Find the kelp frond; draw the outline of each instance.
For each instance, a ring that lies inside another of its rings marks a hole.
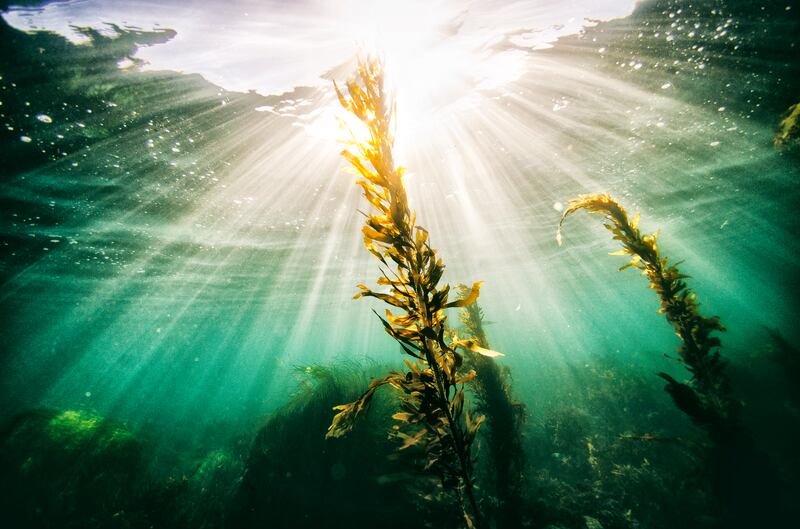
[[[795,147],[800,145],[800,103],[791,106],[783,116],[773,140],[775,147],[780,148],[791,146]]]
[[[712,334],[725,329],[717,316],[705,317],[700,313],[696,295],[688,287],[685,280],[688,276],[681,273],[676,264],[669,264],[667,256],[662,256],[657,245],[657,233],[643,235],[638,228],[639,214],[631,218],[623,207],[608,194],[588,194],[571,200],[562,215],[556,239],[561,243],[561,227],[568,216],[581,209],[604,215],[606,221],[604,225],[622,246],[621,250],[611,255],[629,255],[630,259],[620,270],[632,267],[639,269],[650,280],[650,287],[656,292],[661,303],[658,312],[664,314],[682,343],[677,350],[679,360],[692,375],[687,383],[679,382],[666,373],[658,373],[667,383],[665,389],[671,396],[677,407],[692,418],[695,423],[705,427],[712,432],[728,423],[734,410],[733,402],[730,396],[728,377],[724,374],[725,363],[719,353],[720,339]]]
[[[351,431],[355,423],[356,418],[363,412],[367,412],[372,402],[375,393],[382,385],[391,384],[399,377],[403,376],[396,372],[391,372],[389,376],[379,379],[373,379],[370,383],[367,390],[356,400],[350,403],[336,406],[332,409],[338,411],[333,420],[328,430],[326,437],[331,438],[342,437]]]
[[[474,369],[477,375],[470,385],[476,397],[478,411],[486,415],[486,437],[492,469],[491,477],[498,500],[497,517],[498,527],[517,527],[521,525],[520,507],[522,502],[523,476],[525,461],[522,445],[522,429],[526,414],[525,405],[513,398],[510,382],[510,372],[499,365],[491,355],[477,353],[490,350],[489,340],[483,326],[484,318],[483,310],[477,302],[461,308],[460,315],[462,331],[468,338],[461,341],[469,344],[465,353],[465,365]],[[459,294],[465,296],[469,289],[464,285],[459,285]]]
[[[342,154],[360,177],[357,182],[372,207],[363,226],[364,245],[382,265],[381,276],[376,283],[383,288],[380,292],[359,284],[360,291],[355,297],[371,297],[382,300],[396,309],[396,313],[386,310],[385,317],[379,317],[387,333],[393,337],[412,360],[406,360],[407,373],[392,372],[387,377],[372,382],[368,390],[355,402],[338,406],[327,437],[337,437],[347,433],[357,416],[367,410],[376,389],[387,384],[397,389],[401,397],[400,411],[393,416],[399,422],[394,433],[402,441],[401,450],[417,446],[425,455],[425,468],[438,476],[445,488],[458,496],[467,526],[472,527],[480,523],[474,488],[472,445],[484,417],[471,415],[465,408],[463,384],[474,377],[474,372],[464,372],[462,356],[445,339],[445,309],[470,305],[478,298],[481,282],[475,283],[463,297],[450,301],[450,286],[440,284],[445,265],[430,244],[428,231],[416,224],[416,216],[409,206],[403,180],[404,168],[396,166],[393,157],[393,130],[394,104],[384,89],[384,73],[382,61],[374,59],[359,62],[357,74],[346,82],[346,93],[335,86],[340,103],[366,127],[367,138],[359,141],[354,134]]]

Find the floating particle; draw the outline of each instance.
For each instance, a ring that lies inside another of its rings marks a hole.
[[[51,117],[45,114],[36,114],[36,119],[44,123],[52,123],[53,121]]]
[[[24,135],[19,138],[23,143],[28,143],[32,142],[32,138]]]

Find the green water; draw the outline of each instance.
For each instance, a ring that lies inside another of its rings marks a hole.
[[[323,438],[337,397],[352,398],[372,375],[403,367],[401,352],[369,308],[384,312],[380,301],[352,300],[358,283],[374,284],[379,269],[361,241],[363,199],[339,156],[340,145],[291,112],[262,111],[301,101],[311,111],[336,105],[331,86],[299,87],[280,96],[228,91],[195,74],[119,67],[142,46],[161,46],[181,37],[180,30],[84,32],[91,42],[78,45],[57,34],[21,31],[0,21],[1,190],[0,195],[0,418],[4,423],[4,472],[2,517],[21,527],[201,526],[344,527],[427,523],[460,526],[457,518],[407,499],[414,480],[387,462],[393,446],[384,445],[391,398],[372,413],[370,431],[326,446]],[[729,523],[737,501],[706,486],[695,451],[705,435],[671,403],[656,372],[689,377],[672,356],[678,343],[645,279],[630,270],[617,272],[624,258],[605,255],[617,248],[596,217],[581,213],[567,220],[562,248],[555,241],[559,205],[584,192],[609,192],[641,217],[643,231],[660,230],[660,249],[681,264],[707,315],[719,315],[727,330],[721,337],[735,400],[743,402],[743,422],[775,480],[760,487],[796,496],[798,461],[797,349],[798,333],[798,140],[778,149],[772,142],[783,116],[800,98],[799,5],[793,2],[642,2],[631,16],[599,23],[546,49],[524,51],[524,73],[517,79],[478,92],[474,104],[442,106],[427,129],[400,143],[410,200],[448,267],[443,279],[454,284],[485,280],[480,299],[492,348],[503,352],[515,398],[524,404],[525,508],[515,523],[537,527],[718,527]],[[121,491],[107,498],[77,478],[85,469],[54,448],[74,442],[92,473],[109,479],[97,489]],[[782,498],[753,508],[768,521],[787,504]],[[338,383],[303,372],[308,365],[336,369]],[[33,409],[51,410],[22,424],[14,418]],[[661,441],[621,441],[619,436],[653,434]],[[332,76],[343,79],[352,65],[345,56]],[[482,503],[489,512],[497,502],[487,485]],[[131,478],[131,460],[150,474]],[[26,470],[25,461],[38,461],[44,470]],[[93,434],[98,420],[113,433]],[[136,436],[136,450],[117,438]],[[727,465],[743,465],[733,452]]]

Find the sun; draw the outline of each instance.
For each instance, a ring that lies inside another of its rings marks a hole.
[[[401,155],[409,141],[421,141],[438,126],[445,113],[465,104],[476,104],[477,92],[518,78],[522,70],[522,58],[520,53],[498,53],[491,48],[492,42],[479,31],[462,32],[465,24],[469,24],[468,13],[454,3],[437,2],[376,0],[366,5],[362,2],[349,2],[341,14],[360,53],[381,56],[385,66],[387,88],[393,95],[397,104],[397,150]]]

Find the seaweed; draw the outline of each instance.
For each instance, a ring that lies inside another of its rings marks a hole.
[[[605,226],[622,245],[622,250],[612,253],[632,257],[619,269],[637,268],[648,278],[661,303],[658,312],[664,314],[680,340],[677,360],[685,366],[691,376],[687,382],[680,382],[664,372],[658,374],[668,383],[665,387],[677,408],[690,417],[693,423],[706,431],[711,442],[705,460],[709,483],[715,495],[728,510],[722,514],[726,527],[749,527],[785,523],[791,516],[788,510],[789,502],[785,501],[787,486],[779,472],[742,423],[740,403],[732,398],[726,363],[719,354],[720,339],[712,334],[725,330],[718,317],[705,317],[700,312],[696,297],[684,280],[688,277],[680,272],[676,264],[669,264],[667,257],[661,255],[656,242],[657,234],[642,235],[638,228],[639,214],[630,219],[624,208],[608,194],[591,194],[572,199],[562,215],[556,239],[561,242],[561,226],[569,215],[581,209],[605,215]]]
[[[423,526],[424,522],[445,517],[435,512],[425,512],[416,495],[408,491],[404,466],[390,457],[395,451],[394,443],[387,438],[385,433],[391,422],[389,398],[378,398],[373,405],[380,411],[358,425],[347,439],[325,439],[324,434],[330,423],[330,407],[345,400],[356,398],[368,379],[364,367],[354,364],[347,364],[332,367],[315,365],[300,369],[301,384],[293,399],[274,413],[260,430],[252,446],[234,508],[235,515],[231,527],[252,527],[259,526],[305,528],[334,527],[345,526],[344,519],[353,527],[384,527]]]
[[[662,256],[657,245],[657,233],[643,235],[638,228],[639,214],[631,218],[623,207],[608,194],[587,194],[571,200],[561,217],[556,239],[561,244],[561,229],[566,217],[581,209],[605,215],[605,226],[624,247],[611,255],[629,255],[630,259],[620,270],[632,267],[641,270],[650,282],[650,288],[655,291],[661,303],[658,313],[663,313],[682,343],[677,349],[678,359],[691,374],[688,383],[680,382],[664,372],[657,374],[667,382],[665,388],[678,408],[690,417],[694,423],[706,429],[713,438],[727,433],[735,420],[737,405],[731,397],[729,380],[725,372],[725,362],[719,353],[720,339],[712,334],[725,330],[718,317],[705,317],[700,313],[696,294],[691,291],[684,280],[689,277],[680,272],[676,263],[669,264],[667,256]]]
[[[705,479],[699,480],[696,446],[704,446],[705,436],[699,436],[668,399],[664,399],[660,389],[650,384],[651,377],[638,371],[639,352],[630,357],[604,354],[586,363],[581,361],[566,379],[556,381],[556,386],[532,417],[526,444],[531,451],[528,457],[535,462],[530,471],[532,516],[537,526],[586,527],[585,516],[595,518],[605,529],[664,528],[679,526],[703,528],[699,518],[707,518],[715,512]]]
[[[791,106],[784,114],[774,137],[773,141],[775,148],[794,147],[800,146],[800,102]]]
[[[769,352],[769,358],[774,362],[782,366],[791,380],[797,380],[797,375],[800,374],[800,349],[788,339],[776,328],[772,328],[765,326],[764,328],[771,342],[768,346]]]
[[[125,427],[91,412],[74,410],[35,410],[18,415],[0,430],[0,509],[5,527],[62,527],[67,528],[120,527],[130,520],[130,512],[135,506],[136,493],[142,482],[143,446],[137,437]]]
[[[476,353],[468,349],[465,354],[465,366],[474,369],[477,375],[469,385],[477,398],[476,410],[486,416],[485,437],[488,442],[488,456],[492,466],[491,481],[499,503],[497,510],[497,522],[500,527],[520,527],[525,460],[522,444],[522,429],[526,416],[526,408],[524,404],[514,399],[510,383],[510,370],[499,366],[494,358]],[[476,302],[461,308],[460,315],[463,331],[479,347],[488,350],[490,346],[483,324],[484,318],[482,307]],[[465,298],[470,290],[466,285],[458,285],[459,294]]]
[[[481,282],[475,283],[465,297],[449,302],[450,287],[439,285],[445,266],[430,243],[428,231],[416,223],[416,214],[410,209],[403,180],[404,168],[395,165],[393,157],[393,132],[394,102],[384,89],[384,69],[382,60],[372,58],[359,62],[357,73],[346,82],[347,96],[335,85],[339,103],[366,127],[367,139],[357,140],[351,128],[351,138],[342,154],[360,176],[357,182],[375,212],[365,214],[366,220],[363,230],[365,247],[383,265],[378,285],[388,289],[388,293],[376,291],[362,284],[356,297],[374,297],[401,311],[396,315],[387,309],[385,317],[378,315],[387,333],[395,339],[412,360],[404,360],[408,370],[404,373],[394,371],[370,383],[368,388],[356,401],[334,407],[337,412],[327,433],[327,438],[341,437],[352,429],[356,417],[368,410],[376,390],[388,384],[399,392],[400,410],[392,416],[399,423],[394,425],[392,435],[402,441],[401,450],[417,447],[424,455],[424,468],[438,478],[444,491],[456,499],[468,527],[481,526],[480,514],[474,490],[473,443],[484,416],[473,416],[465,405],[464,384],[476,376],[474,371],[464,372],[462,355],[455,350],[460,347],[491,354],[473,343],[464,341],[448,344],[445,338],[445,309],[470,305],[478,298]]]
[[[797,383],[800,378],[800,349],[781,333],[778,329],[764,326],[769,339],[767,346],[767,358],[780,366],[781,370],[787,381],[791,400],[795,408],[800,408],[800,387]]]

